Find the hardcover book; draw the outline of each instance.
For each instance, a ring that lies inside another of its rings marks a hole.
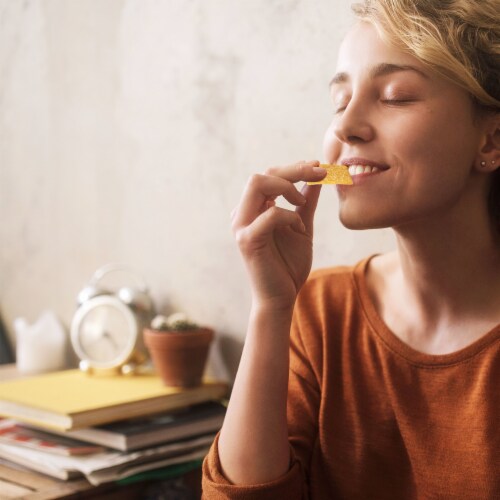
[[[222,425],[226,410],[225,406],[218,402],[213,401],[195,405],[164,413],[115,422],[97,426],[67,431],[61,434],[67,437],[104,446],[122,451],[130,451],[161,443],[175,441],[203,434],[218,432]]]
[[[202,402],[224,398],[227,394],[228,386],[224,381],[204,380],[201,386],[190,388],[166,387],[157,375],[149,374],[141,374],[126,376],[93,376],[76,369],[51,373],[0,383],[0,415],[45,428],[67,430],[98,425],[125,419],[169,411]]]

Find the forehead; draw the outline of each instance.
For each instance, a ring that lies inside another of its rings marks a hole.
[[[385,42],[380,36],[375,26],[369,22],[363,21],[358,21],[349,31],[346,35],[340,47],[337,62],[337,72],[344,72],[355,75],[381,63],[387,63],[399,65],[409,65],[423,69],[423,65],[413,56],[404,52],[396,47]]]

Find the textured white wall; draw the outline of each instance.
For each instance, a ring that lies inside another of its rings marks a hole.
[[[12,320],[21,315],[33,322],[44,308],[53,309],[67,326],[75,309],[75,296],[96,269],[106,262],[123,262],[143,274],[161,311],[184,310],[198,321],[215,326],[219,340],[213,352],[212,368],[215,372],[220,358],[234,376],[244,339],[249,302],[244,270],[230,232],[229,218],[248,176],[269,166],[307,159],[322,159],[321,142],[331,114],[327,84],[333,73],[339,42],[352,21],[349,0],[23,0],[0,0],[0,310],[12,336]],[[336,194],[325,188],[318,211],[314,267],[354,262],[369,253],[385,251],[393,246],[392,235],[386,231],[354,233],[343,228],[337,220]]]

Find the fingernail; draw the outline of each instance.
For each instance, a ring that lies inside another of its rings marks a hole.
[[[322,167],[313,167],[313,169],[312,169],[315,174],[324,174],[326,171],[326,169]]]

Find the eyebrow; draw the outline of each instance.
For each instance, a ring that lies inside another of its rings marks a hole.
[[[429,78],[424,72],[417,68],[413,66],[409,65],[401,65],[389,63],[381,63],[371,68],[369,75],[372,79],[383,76],[386,76],[397,72],[410,71],[414,72],[425,78]],[[340,84],[348,82],[350,78],[349,74],[345,72],[339,72],[334,75],[329,84],[329,87],[336,84]]]

